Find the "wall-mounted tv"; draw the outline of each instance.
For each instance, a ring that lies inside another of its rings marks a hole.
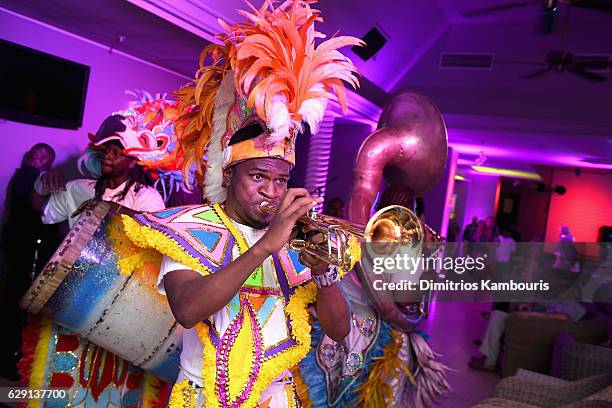
[[[88,83],[90,67],[0,39],[0,117],[14,121],[58,128],[74,129],[81,128]]]

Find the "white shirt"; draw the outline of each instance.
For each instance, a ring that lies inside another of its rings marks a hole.
[[[203,381],[202,376],[203,360],[203,346],[194,328],[183,330],[183,345],[180,360],[181,368],[177,382],[187,378],[202,387]],[[279,307],[271,316],[266,326],[262,327],[264,346],[274,344],[288,336],[283,309]],[[190,270],[193,269],[168,257],[164,256],[160,269],[158,280],[158,291],[162,294],[166,295],[163,283],[163,277],[170,272],[177,270]],[[280,287],[277,280],[272,258],[268,257],[263,264],[263,286],[270,288]],[[231,322],[227,306],[211,316],[212,320],[218,333],[222,336]],[[253,245],[262,237],[266,230],[260,230],[232,221],[235,226],[241,231],[246,240],[249,247]],[[236,245],[233,250],[233,260],[240,255]],[[283,372],[281,376],[288,374]]]
[[[512,254],[516,251],[516,247],[515,242],[511,237],[506,237],[500,234],[499,239],[500,243],[496,249],[495,256],[495,261],[505,263],[510,261]]]
[[[554,313],[558,313],[567,315],[571,320],[575,322],[581,319],[586,313],[586,309],[580,304],[576,302],[550,302],[546,304],[547,312]]]
[[[95,197],[95,186],[96,180],[86,179],[79,179],[66,183],[66,190],[58,193],[51,194],[43,211],[42,220],[43,224],[53,224],[68,220],[70,228],[72,228],[80,214],[75,217],[70,217],[81,205],[84,202]],[[111,201],[136,211],[157,211],[165,208],[165,204],[162,197],[156,189],[147,186],[143,186],[136,192],[133,184],[122,201],[116,197],[122,192],[125,187],[126,181],[114,189],[107,188],[104,193],[102,198],[106,201]]]

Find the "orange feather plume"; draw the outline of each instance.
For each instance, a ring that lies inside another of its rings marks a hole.
[[[344,113],[346,106],[345,82],[356,88],[360,85],[355,75],[356,69],[352,62],[337,50],[341,47],[364,44],[360,39],[348,36],[335,36],[315,46],[315,39],[326,37],[314,28],[315,21],[322,21],[319,11],[309,6],[316,1],[298,0],[289,0],[275,8],[272,1],[266,0],[258,10],[247,2],[252,12],[243,11],[239,12],[248,19],[248,23],[238,24],[231,26],[222,23],[227,32],[227,38],[234,44],[235,52],[230,53],[230,63],[235,74],[236,86],[244,95],[248,95],[248,108],[255,108],[258,116],[263,119],[274,128],[275,123],[273,102],[275,97],[281,97],[286,105],[293,127],[298,126],[303,119],[312,124],[309,116],[320,116],[319,123],[325,108],[326,100],[332,98],[338,101]],[[312,105],[315,100],[320,103]]]
[[[322,21],[319,11],[310,7],[316,1],[308,0],[287,0],[276,8],[271,0],[266,0],[259,9],[246,1],[250,11],[238,11],[247,18],[247,22],[231,25],[218,21],[226,32],[219,36],[224,45],[211,45],[204,50],[200,59],[200,67],[194,80],[175,93],[184,106],[194,104],[199,107],[180,119],[188,121],[180,137],[180,143],[185,152],[185,168],[189,169],[194,163],[198,169],[196,173],[201,181],[204,169],[203,157],[210,142],[215,99],[222,79],[227,72],[233,72],[236,91],[247,99],[248,107],[255,108],[256,113],[272,130],[272,142],[295,135],[300,128],[302,120],[308,123],[314,133],[323,117],[328,99],[337,99],[344,113],[347,105],[344,82],[355,88],[359,86],[355,65],[337,49],[345,46],[364,45],[360,39],[348,36],[335,36],[316,45],[314,39],[326,37],[314,28],[315,21]],[[212,65],[204,66],[205,57],[212,56]]]

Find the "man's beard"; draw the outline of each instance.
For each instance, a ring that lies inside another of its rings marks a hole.
[[[257,229],[264,229],[268,227],[270,222],[269,220],[265,220],[263,221],[256,219],[252,217],[249,217],[249,221],[251,225],[252,228]]]

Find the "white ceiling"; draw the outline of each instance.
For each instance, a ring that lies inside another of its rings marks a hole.
[[[582,160],[612,158],[612,80],[602,84],[593,84],[569,74],[552,74],[533,80],[520,79],[521,75],[533,70],[534,66],[495,63],[492,70],[443,70],[438,67],[440,52],[492,52],[497,60],[542,61],[547,49],[560,47],[560,34],[538,35],[534,30],[538,20],[539,4],[471,18],[462,17],[462,11],[508,3],[512,0],[405,0],[400,2],[391,0],[367,1],[320,0],[316,7],[322,10],[325,21],[319,29],[331,36],[339,27],[341,34],[361,36],[376,24],[390,39],[378,55],[365,63],[348,51],[365,78],[361,94],[380,105],[386,97],[385,93],[413,90],[431,97],[440,108],[448,123],[450,143],[464,152],[484,150],[491,160],[513,161],[522,167],[527,163],[577,166]],[[199,52],[217,30],[216,17],[235,22],[239,18],[234,10],[245,7],[242,0],[141,0],[119,1],[97,0],[80,1],[76,0],[0,0],[0,6],[103,44],[112,45],[119,34],[127,37],[125,42],[116,46],[121,50],[190,77],[195,70]],[[574,52],[612,55],[612,13],[572,9],[569,22],[568,49]],[[612,169],[612,164],[598,166]],[[566,6],[561,5],[559,18]]]

